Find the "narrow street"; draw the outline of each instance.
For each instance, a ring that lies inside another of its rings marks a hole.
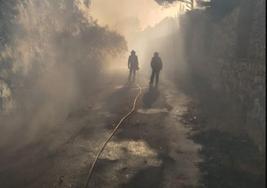
[[[182,124],[180,120],[186,110],[189,99],[181,93],[179,93],[169,81],[164,80],[158,90],[154,88],[150,89],[144,83],[140,83],[143,88],[142,95],[138,102],[137,111],[126,121],[108,144],[97,163],[89,187],[153,187],[162,187],[166,188],[195,186],[198,181],[199,172],[196,164],[199,162],[198,151],[200,147],[187,137],[191,128]],[[56,125],[54,129],[39,140],[24,147],[14,153],[10,151],[1,156],[1,170],[0,179],[4,187],[84,187],[90,166],[98,150],[121,117],[128,112],[137,93],[136,85],[125,85],[126,74],[108,83],[99,90],[93,99],[89,99],[88,104],[70,114],[67,120],[60,125]],[[20,160],[16,160],[19,155]]]
[[[114,137],[114,139],[109,143],[100,160],[94,176],[92,179],[92,187],[128,187],[175,187],[196,186],[198,178],[198,170],[196,165],[199,159],[197,155],[199,147],[187,138],[189,131],[179,120],[186,110],[188,99],[180,93],[176,92],[174,87],[167,81],[165,80],[159,89],[151,88],[144,88],[143,94],[138,107],[137,113],[130,118]],[[119,104],[114,104],[117,106],[123,106],[124,101],[118,99],[124,96],[134,95],[135,90],[124,86],[115,91],[110,101],[119,101]],[[117,110],[117,114],[123,114],[124,108],[119,109],[115,107],[113,108]],[[109,124],[108,128],[112,128]]]

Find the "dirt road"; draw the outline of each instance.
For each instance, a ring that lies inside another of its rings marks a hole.
[[[156,187],[164,187],[168,188],[177,187],[188,187],[197,185],[198,175],[197,162],[199,162],[199,158],[197,154],[199,147],[188,138],[189,128],[180,123],[180,119],[186,110],[188,99],[184,96],[176,92],[174,87],[166,81],[160,85],[160,89],[152,88],[145,88],[144,92],[137,111],[125,124],[115,136],[113,140],[108,145],[99,162],[98,167],[92,180],[92,187]],[[134,89],[126,87],[122,87],[113,94],[111,101],[123,102],[118,100],[122,96],[133,95]],[[113,108],[117,114],[123,114],[124,109]],[[111,106],[121,106],[123,104],[112,104]],[[111,129],[113,127],[107,126]]]
[[[159,88],[148,87],[146,79],[136,80],[142,87],[142,94],[138,102],[136,112],[124,122],[107,146],[97,162],[96,166],[89,184],[89,188],[194,188],[198,187],[223,188],[238,188],[265,187],[264,165],[265,160],[252,142],[247,136],[237,136],[217,130],[213,123],[215,117],[204,117],[196,111],[192,111],[192,99],[178,90],[172,82],[165,79],[161,80]],[[117,75],[108,79],[80,106],[76,107],[63,121],[54,125],[47,130],[43,129],[36,138],[25,145],[22,134],[24,130],[19,129],[13,138],[9,138],[8,144],[0,146],[0,187],[13,188],[84,188],[90,167],[98,151],[114,128],[116,124],[130,109],[138,90],[135,84],[126,84],[127,75]]]
[[[183,187],[193,187],[198,183],[199,172],[196,164],[199,162],[198,150],[201,147],[188,138],[189,127],[181,123],[180,119],[186,111],[187,105],[190,99],[178,92],[171,82],[163,81],[158,89],[149,88],[142,81],[143,92],[138,104],[138,108],[135,114],[125,122],[109,143],[98,161],[89,186],[98,188],[127,187],[150,188],[162,187],[166,188]],[[115,79],[98,89],[93,99],[88,99],[88,103],[76,111],[72,112],[62,124],[58,125],[44,137],[37,141],[15,151],[8,151],[1,155],[1,166],[0,177],[1,187],[11,188],[16,187],[30,187],[34,188],[41,187],[49,188],[54,187],[83,187],[86,181],[88,171],[96,153],[111,131],[115,123],[129,110],[134,98],[138,91],[135,85],[126,85],[124,79]]]

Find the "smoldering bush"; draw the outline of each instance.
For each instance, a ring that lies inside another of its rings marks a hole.
[[[126,43],[123,37],[116,33],[110,31],[106,28],[100,27],[97,23],[90,15],[90,11],[87,1],[77,0],[26,0],[22,1],[12,1],[13,5],[7,3],[8,9],[2,7],[3,11],[8,11],[4,14],[14,15],[7,21],[13,24],[5,27],[9,32],[5,32],[5,38],[9,38],[1,45],[0,58],[0,78],[6,82],[11,90],[11,95],[7,98],[12,99],[14,105],[12,116],[17,116],[10,121],[1,121],[1,125],[15,124],[20,125],[26,124],[34,126],[49,125],[49,124],[65,117],[69,113],[70,109],[89,94],[96,84],[103,68],[103,61],[106,55],[118,55],[126,49]],[[1,67],[4,63],[9,65],[8,68]]]

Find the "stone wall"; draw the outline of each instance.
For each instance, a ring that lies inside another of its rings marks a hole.
[[[266,1],[264,0],[254,0],[256,1],[255,10],[256,10],[255,13],[253,17],[253,23],[252,28],[250,41],[249,46],[249,57],[252,58],[259,59],[265,62],[265,58],[266,58],[265,54],[266,48],[266,8],[265,10],[266,5]]]
[[[238,112],[244,117],[244,122],[241,126],[247,127],[248,132],[255,141],[260,145],[265,138],[265,134],[262,134],[265,129],[265,69],[266,65],[265,60],[265,47],[266,49],[265,37],[266,33],[265,28],[265,0],[244,0],[241,4],[225,16],[219,20],[213,21],[207,10],[192,12],[185,16],[182,22],[182,26],[185,37],[185,44],[187,60],[190,66],[192,75],[198,74],[197,80],[202,78],[207,84],[203,87],[210,87],[206,91],[213,91],[220,94],[220,99],[228,101],[230,105],[239,106],[242,110]],[[245,12],[250,11],[250,18]],[[251,4],[253,4],[253,9],[249,10]]]

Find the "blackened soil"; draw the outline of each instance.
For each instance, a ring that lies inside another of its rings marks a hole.
[[[265,187],[265,159],[250,139],[246,136],[234,136],[228,133],[223,132],[216,130],[210,130],[208,131],[195,133],[192,137],[196,143],[200,143],[203,147],[200,152],[203,158],[203,162],[199,163],[200,170],[202,173],[200,183],[201,187],[212,188],[261,188]]]

